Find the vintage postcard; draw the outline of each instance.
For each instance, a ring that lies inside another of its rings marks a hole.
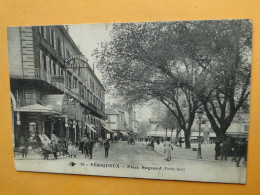
[[[252,38],[252,21],[247,19],[237,20],[187,21],[95,24],[9,27],[7,31],[8,37],[10,88],[13,134],[14,160],[16,171],[26,171],[138,178],[246,184],[247,153],[249,120]]]

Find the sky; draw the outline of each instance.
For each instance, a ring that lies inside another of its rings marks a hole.
[[[95,66],[95,61],[93,57],[91,56],[94,49],[100,47],[100,43],[106,41],[110,41],[109,30],[110,29],[105,26],[109,24],[81,24],[77,25],[69,25],[69,33],[72,38],[83,54],[88,60],[90,66],[93,67],[94,64]],[[136,112],[137,120],[148,121],[151,116],[151,111],[149,107],[147,106],[136,106],[135,110]],[[110,94],[106,94],[106,100],[104,101],[112,103],[115,101],[108,95]],[[96,74],[99,79],[102,79],[102,75],[98,70],[96,67],[94,69]]]

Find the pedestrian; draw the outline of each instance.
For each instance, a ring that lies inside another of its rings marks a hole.
[[[42,147],[41,145],[44,157],[44,160],[48,160],[49,156],[49,153],[51,153],[51,144],[47,142],[43,142],[45,143],[42,143]]]
[[[248,161],[247,160],[247,150],[246,141],[239,143],[238,148],[238,152],[237,150],[238,157],[237,161],[236,166],[239,167],[239,164],[242,158],[244,158],[244,162]]]
[[[67,155],[68,151],[67,153],[68,146],[67,145],[67,141],[65,137],[62,142],[63,154],[64,155],[62,156]]]
[[[80,149],[79,149],[82,153],[83,155],[84,153],[84,138],[82,138],[80,144]]]
[[[224,157],[225,159],[225,161],[227,161],[227,157],[229,150],[229,141],[225,140],[224,140],[221,150],[221,159],[222,161]]]
[[[219,138],[217,138],[215,144],[215,160],[218,160],[219,155],[220,157],[221,151],[221,146],[220,145],[221,143]]]
[[[160,145],[160,140],[161,139],[157,138],[157,145]]]
[[[23,157],[27,158],[28,150],[28,142],[24,139],[23,135],[20,139],[20,149],[22,154],[22,158],[25,158]]]
[[[104,143],[105,153],[105,158],[109,157],[108,156],[109,149],[110,145],[109,141],[106,139]]]
[[[95,141],[93,140],[89,140],[88,145],[88,150],[89,158],[92,159],[92,154]]]
[[[58,149],[58,156],[61,156],[63,152],[63,147],[62,142],[60,139],[58,142],[58,147],[57,145]]]
[[[173,147],[172,146],[169,138],[167,138],[164,144],[164,152],[165,156],[164,160],[170,161],[171,159],[171,150],[173,150]]]
[[[74,148],[73,150],[74,147],[72,143],[70,142],[68,142],[68,148],[69,158],[72,158],[73,152]]]
[[[57,156],[58,148],[57,144],[55,140],[54,139],[51,143],[51,149],[55,159],[57,160]]]
[[[183,142],[181,136],[178,141],[179,141],[180,147],[181,148],[182,148],[182,144]]]
[[[237,141],[235,141],[232,146],[233,156],[232,160],[230,161],[234,162],[232,161],[237,162],[238,154],[238,145]]]
[[[84,144],[83,148],[85,155],[85,159],[88,155],[89,156],[88,150],[89,142],[89,138],[85,138],[84,140]]]
[[[78,150],[78,146],[75,144],[72,150],[72,154],[74,157],[75,159],[77,156]]]
[[[152,150],[154,150],[154,138],[152,138],[151,143]]]

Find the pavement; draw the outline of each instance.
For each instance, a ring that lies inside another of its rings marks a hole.
[[[172,149],[171,155],[173,159],[177,159],[194,160],[211,161],[215,161],[215,145],[213,144],[201,144],[201,151],[202,159],[197,159],[197,157],[198,151],[194,151],[193,148],[197,149],[198,148],[198,144],[191,143],[191,149],[185,149],[185,144],[182,144],[182,147],[173,146],[173,151]],[[157,153],[163,156],[164,156],[164,148],[163,143],[160,143],[159,146],[156,142],[155,144],[155,148],[154,148]],[[231,161],[231,157],[228,157],[228,161]],[[219,158],[220,160],[220,157]]]
[[[15,169],[22,171],[45,172],[91,175],[111,176],[145,178],[197,181],[212,182],[237,183],[246,183],[246,167],[241,165],[241,167],[236,167],[234,162],[229,159],[226,161],[214,161],[214,145],[202,145],[202,152],[203,160],[196,160],[197,151],[192,151],[191,149],[179,148],[175,146],[172,152],[173,157],[171,161],[164,160],[163,153],[163,144],[159,145],[155,144],[155,151],[147,150],[145,142],[138,142],[134,145],[129,145],[124,141],[118,143],[111,143],[108,159],[104,157],[105,152],[103,147],[95,147],[93,150],[93,156],[92,160],[79,153],[76,158],[58,157],[58,161],[51,158],[48,160],[44,160],[39,156],[29,155],[27,159],[23,159],[15,157]],[[192,147],[197,145],[192,145]]]

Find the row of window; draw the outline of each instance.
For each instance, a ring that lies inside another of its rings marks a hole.
[[[63,45],[61,40],[60,37],[56,36],[56,35],[54,31],[51,27],[47,26],[40,26],[39,29],[39,31],[42,36],[43,37],[48,41],[53,48],[57,51],[59,55],[63,57]]]
[[[68,70],[67,73],[66,86],[70,89],[78,89],[77,94],[81,97],[88,100],[88,101],[94,105],[99,109],[103,111],[104,108],[102,104],[98,98],[89,91],[88,91],[86,86],[82,86],[84,85],[75,77],[72,77],[72,72],[71,74]],[[55,63],[55,61],[43,52],[40,49],[40,59],[41,69],[46,73],[50,75],[64,77],[64,70],[60,65],[59,63]]]
[[[88,101],[94,105],[99,109],[103,111],[103,106],[100,100],[92,93],[88,90],[87,91],[87,87],[82,84],[75,76],[72,76],[72,73],[68,71],[67,72],[67,80],[66,78],[67,83],[66,84],[69,89],[78,89],[77,91],[79,96],[83,98],[88,100]]]
[[[66,84],[68,88],[78,89],[78,93],[80,97],[82,97],[86,99],[98,108],[102,110],[103,110],[103,106],[99,100],[100,98],[101,99],[103,94],[102,93],[100,89],[95,86],[94,82],[90,78],[90,87],[92,92],[97,94],[98,98],[95,97],[95,95],[87,93],[87,89],[82,83],[78,81],[76,77],[72,77],[72,73],[68,72],[67,71],[67,75]],[[39,26],[39,31],[42,37],[46,39],[54,49],[58,52],[61,57],[65,57],[63,55],[63,44],[60,38],[55,32],[52,27],[46,26]],[[42,69],[49,74],[54,75],[60,76],[64,76],[64,70],[60,65],[59,63],[54,63],[54,60],[52,59],[41,51],[40,52],[40,58]],[[76,70],[79,77],[83,76],[82,75],[82,72],[80,68],[77,68],[72,70],[75,72]],[[70,53],[68,49],[66,49],[66,57],[70,57]]]
[[[46,26],[40,26],[39,29],[40,34],[47,40],[54,49],[58,51],[58,52],[61,57],[65,57],[63,55],[63,44],[60,37],[58,37],[52,27]],[[100,89],[96,86],[93,80],[90,80],[90,84],[91,92],[92,90],[94,94],[95,92],[99,98],[102,98],[102,93]],[[78,76],[82,76],[82,70],[79,68],[72,70],[75,72],[77,71]],[[66,50],[66,58],[71,56],[69,55],[71,55],[69,50],[67,48]]]
[[[51,75],[60,76],[64,76],[64,70],[59,63],[56,62],[51,58],[43,52],[40,49],[40,61],[41,69],[45,71],[47,73]]]

